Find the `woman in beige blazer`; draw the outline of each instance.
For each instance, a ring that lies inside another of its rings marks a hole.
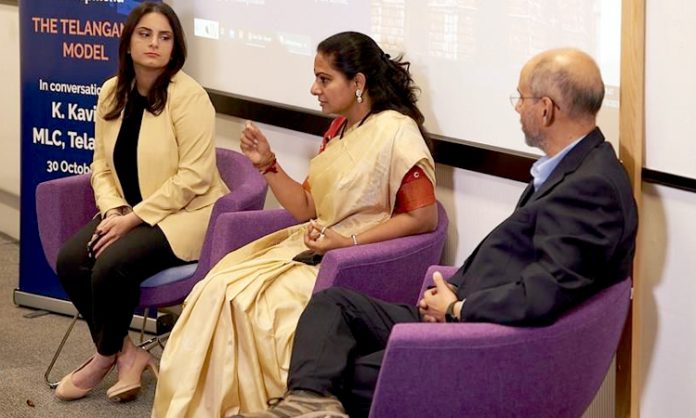
[[[95,355],[77,369],[63,378],[56,390],[56,396],[64,401],[83,397],[104,378],[114,365],[118,368],[119,381],[106,392],[111,400],[128,400],[138,394],[142,371],[149,366],[156,372],[154,360],[149,353],[135,346],[128,336],[128,328],[139,297],[139,284],[157,271],[198,259],[213,203],[228,190],[222,181],[216,167],[214,141],[214,110],[204,89],[181,70],[186,56],[183,28],[173,10],[165,4],[142,3],[130,13],[125,23],[119,48],[119,67],[117,76],[105,82],[99,94],[95,132],[95,147],[91,179],[99,214],[68,241],[60,251],[57,264],[58,277],[71,300],[88,324],[96,349]]]

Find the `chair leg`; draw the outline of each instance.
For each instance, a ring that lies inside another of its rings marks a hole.
[[[167,315],[159,316],[157,320],[157,331],[155,332],[160,332],[160,325],[162,325],[163,330],[161,334],[158,334],[148,340],[142,341],[142,337],[140,344],[137,346],[148,351],[159,345],[163,350],[165,347],[165,343],[169,336],[178,316],[172,313],[168,313]],[[164,319],[163,323],[160,324],[160,320]]]
[[[140,335],[140,344],[142,344],[144,339],[144,334],[147,320],[149,312],[149,308],[145,308],[144,310],[143,317],[142,325]]]
[[[167,332],[160,335],[157,335],[147,340],[140,343],[138,347],[145,349],[147,351],[151,350],[158,345],[164,350],[164,343],[168,338],[171,332]]]
[[[79,317],[79,313],[76,313],[67,330],[54,355],[44,375],[44,378],[46,382],[51,389],[55,389],[58,385],[59,382],[50,382],[49,377],[50,373],[60,354],[73,328]]]

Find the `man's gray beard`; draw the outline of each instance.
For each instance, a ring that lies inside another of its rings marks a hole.
[[[537,148],[543,151],[544,149],[545,141],[543,137],[539,136],[532,136],[525,134],[525,142],[528,146],[532,147]]]

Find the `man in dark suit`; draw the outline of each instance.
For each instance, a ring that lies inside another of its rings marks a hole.
[[[595,117],[603,101],[604,87],[597,64],[585,53],[572,49],[559,49],[541,53],[530,60],[521,71],[516,95],[510,98],[520,118],[527,144],[542,149],[545,154],[532,168],[533,180],[523,194],[515,211],[485,238],[447,283],[438,272],[433,277],[435,285],[424,294],[417,307],[387,303],[347,289],[333,288],[315,295],[299,320],[288,378],[289,393],[281,402],[262,413],[243,415],[249,417],[321,416],[345,417],[344,405],[352,417],[367,416],[385,347],[392,327],[400,322],[488,322],[516,325],[542,325],[552,323],[561,313],[592,295],[630,275],[635,248],[637,213],[629,181],[611,146],[596,126]]]

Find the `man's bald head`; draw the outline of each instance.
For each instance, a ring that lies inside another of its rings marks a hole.
[[[579,50],[570,48],[547,50],[532,58],[524,67],[522,75],[526,80],[532,95],[538,97],[547,96],[553,99],[562,110],[571,118],[594,118],[601,107],[604,96],[604,86],[598,66],[589,55]]]

